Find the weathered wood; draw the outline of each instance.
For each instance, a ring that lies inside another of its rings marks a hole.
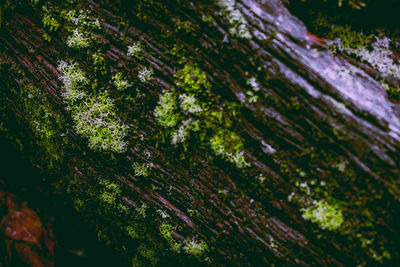
[[[325,237],[318,239],[315,233],[318,227],[303,219],[299,205],[286,199],[292,192],[301,193],[295,185],[297,168],[305,171],[309,177],[331,184],[333,197],[348,203],[344,218],[356,226],[361,211],[355,200],[362,199],[364,206],[376,219],[374,229],[378,229],[377,243],[382,241],[391,253],[393,263],[399,256],[396,246],[399,236],[395,228],[398,222],[400,191],[398,187],[399,167],[400,124],[398,105],[390,102],[381,86],[358,64],[354,74],[345,74],[339,70],[352,66],[351,62],[333,56],[325,46],[311,38],[302,22],[291,15],[278,1],[260,0],[239,0],[235,5],[246,17],[252,38],[248,40],[234,37],[229,34],[229,24],[224,17],[218,15],[218,6],[212,1],[185,2],[173,1],[163,4],[167,9],[159,12],[175,16],[194,25],[194,31],[182,36],[181,43],[212,82],[212,93],[223,99],[243,104],[235,127],[244,142],[247,157],[252,166],[247,173],[196,151],[183,161],[168,144],[161,145],[153,141],[160,127],[152,114],[161,90],[174,87],[174,74],[180,65],[169,52],[172,46],[161,37],[169,32],[174,32],[174,25],[165,24],[168,18],[155,15],[145,22],[135,18],[135,3],[108,1],[87,1],[93,16],[102,16],[104,33],[100,37],[111,70],[123,71],[132,75],[132,82],[141,86],[140,90],[145,93],[145,105],[128,107],[132,118],[138,118],[138,134],[145,136],[142,144],[133,136],[129,137],[129,150],[111,163],[107,157],[91,152],[72,128],[66,130],[70,142],[61,173],[73,173],[81,178],[84,185],[96,182],[92,177],[104,177],[122,182],[125,186],[121,198],[129,207],[140,207],[142,201],[152,209],[167,210],[177,227],[172,234],[181,241],[192,235],[209,243],[211,263],[217,265],[261,266],[274,264],[280,266],[325,266],[329,265],[342,266],[374,262],[353,234],[323,232]],[[68,117],[62,102],[62,86],[57,69],[57,61],[64,58],[67,50],[62,40],[54,40],[49,44],[44,40],[39,9],[24,8],[16,11],[14,17],[7,22],[0,36],[0,45],[26,73],[26,79],[49,97],[58,111]],[[135,73],[138,65],[133,66],[126,54],[126,44],[138,39],[145,45],[143,61],[155,70],[155,78],[149,86],[139,83]],[[149,151],[156,170],[165,177],[148,177],[146,181],[133,175],[132,163],[139,159],[147,161],[144,151]],[[260,80],[260,92],[263,96],[256,104],[243,100],[248,89],[246,72]],[[332,163],[341,160],[347,162],[347,168],[356,171],[353,178],[345,177],[341,180]],[[124,43],[118,17],[123,10],[132,19],[125,30]],[[3,88],[16,86],[22,80],[11,72],[3,80]],[[213,15],[211,26],[206,27],[201,17]],[[255,177],[261,173],[267,178],[262,184]],[[135,248],[138,244],[131,240],[131,244],[117,244]],[[79,185],[75,184],[70,191],[79,192]],[[162,224],[162,218],[153,221],[155,226]],[[277,151],[274,155],[268,151],[270,146]],[[84,66],[90,67],[91,62],[79,62]],[[119,92],[112,92],[112,96],[119,97]],[[150,184],[161,188],[156,191]],[[193,210],[196,215],[190,215],[189,210]],[[309,156],[314,152],[320,156]],[[123,223],[125,218],[117,216]]]

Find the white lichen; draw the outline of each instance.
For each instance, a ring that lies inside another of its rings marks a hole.
[[[185,245],[183,246],[183,250],[187,253],[196,257],[199,257],[203,255],[208,249],[208,247],[206,243],[202,241],[200,242],[196,241],[193,237],[191,240],[187,240],[185,241]]]
[[[188,120],[182,122],[182,123],[177,130],[172,133],[172,138],[171,143],[175,145],[176,144],[180,143],[184,143],[188,135],[191,128],[191,125],[192,119],[188,119]]]
[[[253,90],[255,91],[259,91],[260,89],[259,84],[256,78],[257,77],[253,77],[249,78],[246,82],[246,84],[250,85]]]
[[[62,74],[59,79],[63,82],[65,91],[69,91],[76,90],[80,86],[88,85],[89,81],[85,74],[79,67],[77,63],[72,61],[68,62],[62,60],[58,62],[58,71]]]
[[[305,209],[302,209],[303,213],[303,218],[310,220],[316,223],[323,229],[332,230],[336,230],[341,226],[343,222],[343,218],[342,211],[336,207],[327,203],[325,200],[321,200],[319,201],[314,201],[312,206]]]
[[[92,29],[96,29],[100,30],[101,28],[100,22],[98,19],[94,19],[88,16],[86,12],[83,10],[79,10],[79,12],[78,12],[74,10],[70,10],[66,15],[67,19],[75,25],[81,27],[86,27]]]
[[[327,44],[342,52],[359,57],[363,61],[369,64],[374,68],[380,72],[384,76],[392,76],[400,79],[400,64],[397,64],[393,59],[393,54],[390,48],[391,39],[386,37],[380,38],[375,36],[375,41],[372,43],[371,48],[361,45],[357,47],[349,47],[343,44],[342,40],[339,38],[329,41],[327,41]]]
[[[112,82],[115,87],[120,91],[123,91],[132,85],[126,80],[124,78],[123,80],[122,73],[118,72],[120,73],[116,73],[112,78]]]
[[[141,44],[140,42],[136,42],[130,46],[128,46],[128,50],[127,55],[131,57],[135,57],[140,58],[142,50]]]
[[[140,81],[145,82],[151,81],[153,78],[153,76],[154,72],[152,68],[149,68],[145,67],[139,71],[138,77]]]
[[[150,162],[151,163],[134,163],[133,166],[135,176],[142,176],[146,177],[149,176],[150,173],[152,168],[154,167],[154,164]]]
[[[97,151],[100,150],[118,152],[122,152],[126,150],[127,143],[123,140],[127,134],[129,127],[122,122],[116,113],[116,108],[112,99],[105,93],[98,94],[94,95],[89,93],[85,90],[89,82],[84,73],[79,67],[77,63],[73,62],[60,61],[58,67],[61,74],[60,78],[63,83],[63,96],[67,104],[67,108],[71,113],[74,123],[74,127],[77,132],[88,139],[88,144],[90,148]]]
[[[236,6],[236,0],[216,0],[217,4],[221,9],[221,15],[223,15],[228,21],[231,26],[229,29],[230,34],[244,39],[251,39],[252,37],[250,32],[248,28],[248,22],[245,18],[243,14]]]
[[[181,101],[180,107],[185,111],[193,114],[202,112],[203,110],[200,105],[199,105],[197,100],[193,94],[188,94],[190,95],[185,94],[181,94],[179,97],[179,98]]]
[[[91,46],[92,42],[92,38],[87,36],[85,33],[80,30],[81,29],[76,28],[73,32],[72,35],[68,36],[67,41],[67,46],[71,48],[76,48],[78,49],[83,48],[87,48]]]

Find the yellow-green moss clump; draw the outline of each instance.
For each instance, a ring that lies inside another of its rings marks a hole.
[[[171,90],[164,90],[160,97],[159,101],[154,113],[160,125],[165,127],[171,139],[171,144],[175,145],[182,144],[185,146],[186,142],[189,138],[194,136],[199,137],[201,141],[205,141],[215,154],[232,163],[239,168],[243,168],[250,165],[245,159],[243,143],[238,135],[233,131],[229,129],[232,125],[229,111],[224,111],[224,106],[229,106],[229,103],[220,107],[216,102],[214,97],[211,92],[211,84],[207,81],[206,73],[194,64],[186,64],[175,76],[176,79],[175,88]]]

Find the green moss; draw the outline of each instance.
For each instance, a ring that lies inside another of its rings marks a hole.
[[[141,244],[138,249],[138,253],[146,259],[148,260],[151,265],[151,266],[155,266],[159,262],[159,258],[155,255],[157,255],[157,252],[153,249],[144,244]]]
[[[205,72],[201,71],[199,67],[194,64],[186,64],[183,69],[179,70],[175,76],[177,79],[176,85],[183,88],[186,92],[196,93],[198,94],[200,90],[206,90],[206,92],[211,88],[211,84],[208,81]]]
[[[15,9],[16,7],[16,3],[13,1],[9,0],[5,0],[0,2],[0,28],[1,28],[4,21],[4,17],[8,14],[7,13]]]
[[[138,163],[134,163],[133,166],[135,176],[141,176],[148,177],[151,171],[154,166],[154,164],[152,163],[144,163],[140,164]]]
[[[145,0],[143,0],[138,2],[138,4],[134,7],[137,12],[135,12],[136,17],[141,21],[144,22],[150,22],[153,17],[159,18],[166,14],[165,13],[166,8],[163,4],[163,1]]]
[[[386,90],[389,98],[394,100],[396,101],[400,101],[400,86],[394,86],[390,85],[383,81],[381,81],[381,83],[382,87]]]
[[[167,241],[169,245],[171,250],[177,253],[178,253],[181,251],[182,245],[176,242],[171,233],[171,232],[173,229],[173,227],[168,223],[163,223],[160,227],[159,229],[162,237]]]
[[[57,19],[50,14],[45,14],[42,19],[43,27],[44,28],[49,31],[51,32],[55,32],[56,31],[60,28],[61,24],[59,23]]]
[[[139,234],[136,229],[136,228],[131,225],[128,225],[126,228],[126,230],[129,236],[135,239],[139,238]]]
[[[163,223],[160,227],[159,229],[161,234],[166,240],[170,241],[174,241],[174,240],[171,233],[172,229],[173,229],[171,225],[167,223]]]
[[[195,30],[195,26],[189,21],[181,21],[180,18],[176,18],[178,19],[174,19],[174,23],[175,29],[176,32],[183,31],[187,33],[192,32]]]
[[[116,206],[116,202],[118,197],[120,196],[121,192],[120,186],[117,184],[106,180],[102,180],[101,179],[100,184],[103,185],[105,189],[100,196],[100,199],[106,203],[111,206]]]
[[[340,7],[345,3],[351,7],[355,9],[359,9],[366,6],[365,2],[362,0],[338,0],[338,6]],[[324,0],[325,3],[328,0]]]
[[[330,40],[334,40],[336,39],[340,40],[341,47],[337,49],[340,49],[338,50],[347,49],[357,49],[361,47],[367,47],[370,43],[371,45],[371,37],[364,34],[360,32],[353,31],[349,26],[341,26],[335,25],[326,37],[326,39]],[[336,51],[336,46],[332,45],[331,44],[331,48],[335,53]]]
[[[163,126],[169,128],[169,127],[173,127],[177,125],[180,119],[180,115],[177,112],[177,105],[175,99],[174,94],[175,93],[164,90],[160,97],[159,101],[154,113],[159,123]]]
[[[53,128],[43,126],[39,120],[38,133],[47,135],[49,140],[60,137],[61,134],[66,133],[66,147],[72,155],[70,160],[63,165],[64,169],[56,173],[57,180],[56,184],[57,190],[69,195],[84,221],[90,222],[90,225],[95,225],[99,236],[106,244],[114,247],[130,258],[135,255],[138,260],[134,262],[142,262],[145,267],[156,263],[152,258],[164,259],[162,257],[176,258],[175,251],[181,250],[182,245],[176,242],[171,245],[161,236],[158,230],[159,220],[155,216],[153,210],[144,206],[136,210],[131,206],[127,207],[122,193],[123,188],[116,183],[112,177],[106,181],[98,177],[98,173],[91,173],[90,168],[92,161],[92,157],[87,157],[87,161],[79,161],[73,156],[80,143],[67,132],[70,128],[68,124],[61,124],[63,132],[56,131],[52,132]],[[92,80],[97,78],[105,65],[104,58],[100,55],[101,49],[92,57],[86,57],[93,54],[93,51],[85,51],[86,59],[91,61],[84,65],[89,67],[83,71],[78,64],[72,61],[68,62],[60,62],[59,70],[62,76],[63,88],[63,97],[67,111],[72,116],[72,121],[67,120],[81,136],[87,139],[90,147],[96,150],[120,152],[118,142],[123,142],[123,134],[118,134],[114,127],[122,127],[126,131],[125,125],[117,114],[116,104],[107,93],[97,93],[93,92]],[[60,23],[69,24],[70,31],[65,30],[65,24],[57,30],[57,34],[65,36],[77,28],[73,21],[63,21],[62,17],[54,16]],[[81,56],[84,54],[75,50],[66,52],[71,56]],[[53,115],[57,118],[58,114],[47,116],[40,114],[43,120],[53,121]],[[107,86],[113,82],[108,80],[104,82],[104,87],[109,91]],[[133,194],[128,200],[140,202]],[[121,246],[121,240],[130,240]],[[138,244],[143,244],[142,248],[138,251]],[[99,67],[98,71],[88,69]],[[35,99],[35,103],[42,103]],[[80,146],[79,153],[83,150]],[[96,123],[102,124],[97,127]],[[86,60],[82,56],[81,60]],[[128,239],[133,238],[137,240]]]
[[[97,53],[93,53],[95,54],[92,54],[92,58],[94,67],[94,72],[96,73],[100,73],[101,76],[106,76],[108,72],[106,62],[104,57]]]
[[[64,153],[61,143],[63,142],[64,132],[63,126],[65,122],[61,115],[54,112],[54,109],[45,95],[37,88],[29,84],[25,83],[21,87],[20,96],[22,100],[22,108],[24,112],[25,119],[29,124],[30,128],[33,132],[35,136],[35,142],[42,154],[42,158],[46,165],[51,169],[59,165],[63,159]]]
[[[120,72],[118,72],[112,77],[112,81],[113,85],[118,89],[116,90],[123,91],[127,89],[127,88],[131,86],[128,81],[123,79],[122,75],[124,75]]]
[[[209,14],[205,15],[202,16],[202,21],[207,23],[211,23],[215,21],[213,17]]]
[[[190,240],[186,240],[184,243],[183,250],[187,253],[199,259],[201,259],[201,256],[208,251],[208,247],[206,243],[204,242],[198,242],[194,239]]]
[[[221,129],[210,139],[211,147],[217,155],[221,155],[222,157],[235,164],[239,168],[241,168],[249,166],[244,157],[243,144],[239,136],[234,132],[225,129]]]
[[[233,131],[226,129],[232,126],[231,118],[237,116],[237,105],[226,102],[223,110],[219,108],[211,91],[211,85],[207,79],[206,73],[194,64],[187,64],[175,74],[176,82],[176,87],[172,90],[163,92],[154,113],[158,121],[163,127],[167,128],[167,132],[171,139],[171,144],[176,145],[183,144],[185,149],[188,140],[192,137],[198,137],[203,141],[209,141],[208,145],[215,153],[239,168],[243,168],[249,166],[245,159],[244,155],[243,144],[238,136]],[[259,85],[252,81],[251,86],[257,90]]]
[[[191,239],[187,239],[182,243],[175,241],[171,233],[173,231],[173,227],[168,223],[163,223],[159,229],[161,234],[165,240],[167,240],[171,250],[177,253],[181,253],[182,251],[194,257],[198,260],[203,261],[208,261],[208,258],[203,256],[209,251],[208,246],[204,241],[197,241],[193,238]]]
[[[354,9],[360,9],[366,6],[366,4],[364,0],[337,0],[337,3],[338,7],[348,6]],[[305,2],[309,2],[309,0],[301,0],[299,1]],[[322,1],[325,3],[327,3],[328,1],[326,0],[320,0],[318,1]],[[331,1],[329,1],[329,3],[331,3]],[[291,0],[293,1],[295,0]]]

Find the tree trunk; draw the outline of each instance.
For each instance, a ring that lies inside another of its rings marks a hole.
[[[394,264],[399,258],[399,234],[395,227],[400,223],[400,192],[398,184],[399,170],[400,121],[398,105],[391,102],[370,69],[356,60],[333,56],[323,41],[308,33],[306,27],[278,1],[264,0],[237,0],[234,9],[245,21],[238,23],[219,1],[98,1],[53,5],[49,12],[62,25],[57,31],[49,32],[51,42],[45,41],[42,20],[45,15],[40,3],[35,6],[23,1],[6,17],[0,37],[0,46],[3,52],[1,66],[1,87],[2,134],[17,144],[33,163],[41,169],[51,183],[74,204],[84,219],[98,231],[99,237],[116,247],[127,261],[145,265],[196,264],[256,266],[338,266],[369,265],[379,263]],[[192,132],[185,145],[171,145],[169,132],[160,125],[154,110],[163,91],[179,87],[176,83],[181,69],[188,65],[195,66],[204,71],[210,84],[212,109],[226,108],[226,114],[233,114],[226,127],[240,136],[249,167],[239,168],[213,151],[209,139]],[[97,94],[105,87],[117,106],[121,119],[132,127],[127,137],[128,149],[122,153],[92,151],[88,146],[87,139],[78,133],[62,93],[65,89],[58,70],[59,60],[73,59],[89,75],[94,86],[88,85],[88,92]],[[83,9],[94,18],[101,18],[101,31],[93,33],[98,41],[88,48],[75,50],[65,44],[70,33],[63,26],[62,10]],[[316,210],[318,200],[341,211],[340,227],[329,227],[305,215],[309,211]],[[43,122],[44,115],[37,112],[43,106],[52,108],[49,116],[50,138],[43,137],[43,132],[35,130],[33,121]],[[134,85],[122,92],[111,85],[113,74],[120,72]],[[105,71],[101,74],[92,61],[92,54],[97,51],[106,59]],[[148,177],[140,176],[132,166],[136,163],[153,163]],[[144,67],[154,69],[154,78],[149,82],[141,82],[137,72]],[[127,56],[127,47],[137,41],[142,44],[142,57]],[[192,239],[204,249],[197,254],[188,244]],[[119,190],[111,191],[114,183],[119,185]]]

